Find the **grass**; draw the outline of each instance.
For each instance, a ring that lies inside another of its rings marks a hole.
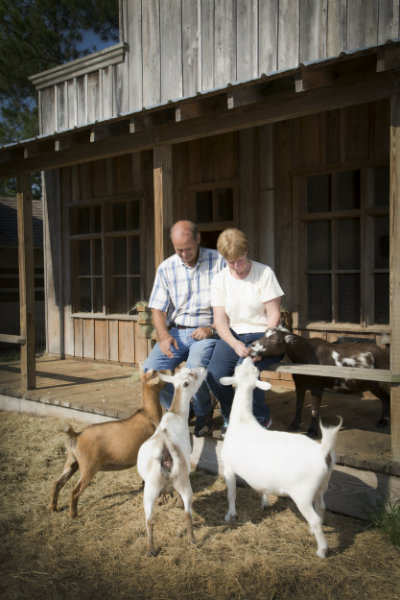
[[[248,488],[239,486],[237,497],[238,520],[229,525],[224,520],[227,504],[225,483],[221,477],[197,471],[192,474],[194,526],[197,545],[188,545],[183,511],[172,500],[166,505],[155,507],[154,543],[161,549],[157,557],[147,557],[141,481],[135,468],[119,472],[98,473],[90,487],[83,493],[78,506],[79,518],[71,519],[69,509],[71,490],[77,481],[77,475],[62,489],[58,513],[51,513],[48,507],[52,483],[61,474],[65,458],[65,434],[61,432],[63,421],[53,417],[40,418],[24,414],[0,412],[0,597],[15,600],[38,598],[42,600],[154,600],[295,600],[366,600],[393,600],[400,597],[400,550],[390,542],[383,530],[363,521],[327,511],[324,529],[331,551],[325,561],[316,557],[316,545],[306,523],[290,499],[271,497],[271,508],[263,511],[257,494]],[[72,422],[78,430],[85,426]]]
[[[383,531],[393,545],[400,549],[400,498],[396,499],[396,500],[389,502],[387,506],[383,508],[373,517],[372,522],[375,527]]]

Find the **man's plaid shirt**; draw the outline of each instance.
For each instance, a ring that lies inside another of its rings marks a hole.
[[[150,308],[155,308],[167,313],[168,324],[177,324],[192,327],[206,326],[211,324],[213,320],[210,289],[213,277],[225,267],[225,262],[221,255],[216,250],[199,247],[199,258],[195,266],[190,269],[176,253],[161,263],[158,267],[149,303]]]

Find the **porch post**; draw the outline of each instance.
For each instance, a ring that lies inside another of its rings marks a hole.
[[[400,244],[400,94],[394,94],[391,99],[391,124],[390,147],[390,315],[391,337],[390,363],[391,373],[400,373]],[[392,386],[391,393],[391,438],[392,460],[400,462],[400,386]]]
[[[169,238],[169,232],[173,222],[172,175],[172,145],[164,145],[153,150],[153,173],[154,195],[154,217],[155,261],[156,268],[171,252],[171,244]]]
[[[24,390],[35,388],[35,320],[34,291],[34,264],[32,218],[32,199],[30,174],[25,173],[17,177],[17,203],[18,237],[19,277],[20,319],[20,336],[26,340],[21,347],[21,385]]]

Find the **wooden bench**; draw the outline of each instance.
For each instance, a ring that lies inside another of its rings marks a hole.
[[[348,379],[364,380],[386,382],[396,386],[400,384],[400,374],[393,373],[389,370],[383,369],[353,368],[355,367],[341,367],[326,365],[304,364],[280,363],[268,365],[268,369],[261,372],[261,378],[268,378],[268,373],[273,371],[280,373],[298,374],[322,377],[330,377]]]

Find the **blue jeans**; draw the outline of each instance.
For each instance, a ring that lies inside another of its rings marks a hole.
[[[220,338],[216,344],[213,354],[208,366],[207,382],[210,389],[214,396],[219,401],[222,417],[228,422],[230,414],[234,395],[234,390],[232,386],[225,386],[220,383],[220,377],[233,375],[236,366],[243,361],[229,345]],[[270,416],[270,412],[268,407],[265,402],[265,392],[256,387],[253,392],[253,413],[256,419],[263,425],[268,423]],[[237,334],[231,329],[233,335],[247,346],[264,335],[264,331],[255,333]],[[267,369],[270,364],[278,362],[283,358],[283,355],[265,357],[254,363],[259,371]]]
[[[171,345],[171,350],[173,354],[173,358],[169,358],[161,352],[158,342],[142,365],[145,372],[150,369],[161,370],[174,370],[182,361],[186,361],[187,368],[195,368],[200,366],[207,367],[217,340],[215,337],[197,341],[190,337],[190,336],[196,328],[179,329],[174,327],[170,331],[170,335],[176,339],[178,343],[178,351]],[[196,416],[203,416],[208,414],[212,409],[212,403],[208,387],[205,381],[204,381],[197,392],[193,397],[192,401],[194,410]],[[168,409],[171,405],[173,394],[173,385],[168,383],[160,393],[160,403]]]

